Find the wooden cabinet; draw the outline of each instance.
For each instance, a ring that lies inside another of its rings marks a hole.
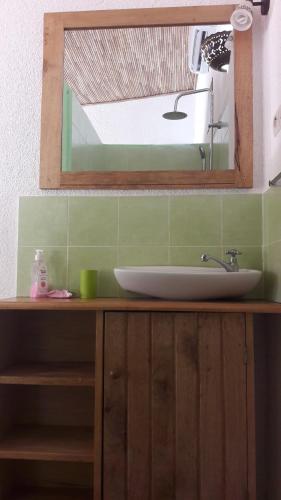
[[[255,437],[252,316],[249,305],[209,303],[177,303],[105,300],[88,301],[29,301],[20,299],[10,302],[0,301],[0,500],[256,500],[255,485]]]
[[[104,365],[103,500],[243,500],[255,497],[252,474],[253,460],[250,449],[253,429],[249,431],[248,413],[251,407],[252,383],[248,364],[252,355],[252,343],[251,326],[243,313],[215,313],[109,312],[105,314],[104,335]]]

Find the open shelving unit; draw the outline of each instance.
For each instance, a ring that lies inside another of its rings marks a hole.
[[[78,492],[74,492],[68,489],[45,489],[41,488],[39,489],[35,489],[31,490],[21,493],[15,493],[11,500],[52,500],[58,498],[61,500],[92,500],[93,496],[92,495],[92,491],[90,490]]]
[[[88,429],[73,427],[54,426],[28,427],[13,427],[8,434],[0,441],[0,459],[46,460],[89,463],[93,463],[93,442],[92,431]]]
[[[13,365],[0,372],[0,384],[35,385],[60,386],[71,386],[94,387],[94,372],[92,363],[42,363],[40,364],[30,363]]]
[[[63,311],[30,311],[0,311],[0,500],[93,500],[94,443],[95,335],[95,312]]]

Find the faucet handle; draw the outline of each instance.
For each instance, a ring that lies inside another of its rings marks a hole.
[[[225,255],[228,255],[232,257],[233,258],[234,258],[239,255],[242,255],[242,252],[238,251],[240,250],[234,249],[230,249],[225,251]]]
[[[225,253],[226,255],[230,256],[229,263],[228,262],[229,266],[233,269],[231,270],[237,272],[239,271],[239,264],[237,258],[238,255],[242,255],[242,254],[239,250],[235,249],[228,249],[230,250],[226,250]]]

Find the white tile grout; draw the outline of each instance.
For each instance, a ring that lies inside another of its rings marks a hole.
[[[69,219],[70,211],[70,201],[68,197],[67,200],[67,240],[66,259],[66,287],[68,290],[69,282],[69,252],[70,244],[69,246],[70,232],[70,217]]]
[[[117,256],[116,254],[117,260],[117,265],[119,265],[120,256],[119,251],[120,232],[120,223],[119,225],[120,219],[120,199],[118,196],[117,201],[117,245],[116,243],[117,249]]]
[[[276,244],[279,243],[281,243],[281,239],[275,241],[262,245],[262,248],[266,248]]]
[[[212,244],[188,245],[189,244],[183,245],[178,245],[158,244],[140,243],[131,245],[127,244],[117,245],[60,245],[52,245],[38,244],[34,243],[29,245],[19,245],[19,248],[34,248],[38,246],[42,246],[44,248],[114,248],[118,247],[127,248],[136,248],[140,247],[153,248],[159,247],[160,248],[201,248],[206,247],[211,248],[226,247],[231,245]],[[247,245],[239,243],[232,243],[232,246],[239,246],[243,248],[261,248],[261,245],[258,244],[254,245]],[[281,242],[281,240],[278,240],[263,246],[269,246],[273,244]]]
[[[261,196],[262,210],[261,216],[262,222],[262,242],[261,246],[262,252],[262,265],[263,271],[265,268],[265,257],[264,253],[265,243],[265,218],[264,199],[264,194],[263,192]],[[263,281],[264,281],[263,285],[265,288],[265,283],[264,276],[263,277]]]
[[[223,208],[224,206],[223,197],[224,196],[220,195],[220,239],[221,247],[223,248],[224,245],[223,244],[224,240],[223,235]]]
[[[171,203],[171,196],[168,196],[168,264],[170,264],[171,260],[171,254],[170,250],[171,244],[171,219],[170,215]]]

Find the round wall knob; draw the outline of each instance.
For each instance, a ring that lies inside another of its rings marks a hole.
[[[116,379],[118,379],[120,375],[117,371],[111,370],[109,373],[110,377],[115,380]]]

